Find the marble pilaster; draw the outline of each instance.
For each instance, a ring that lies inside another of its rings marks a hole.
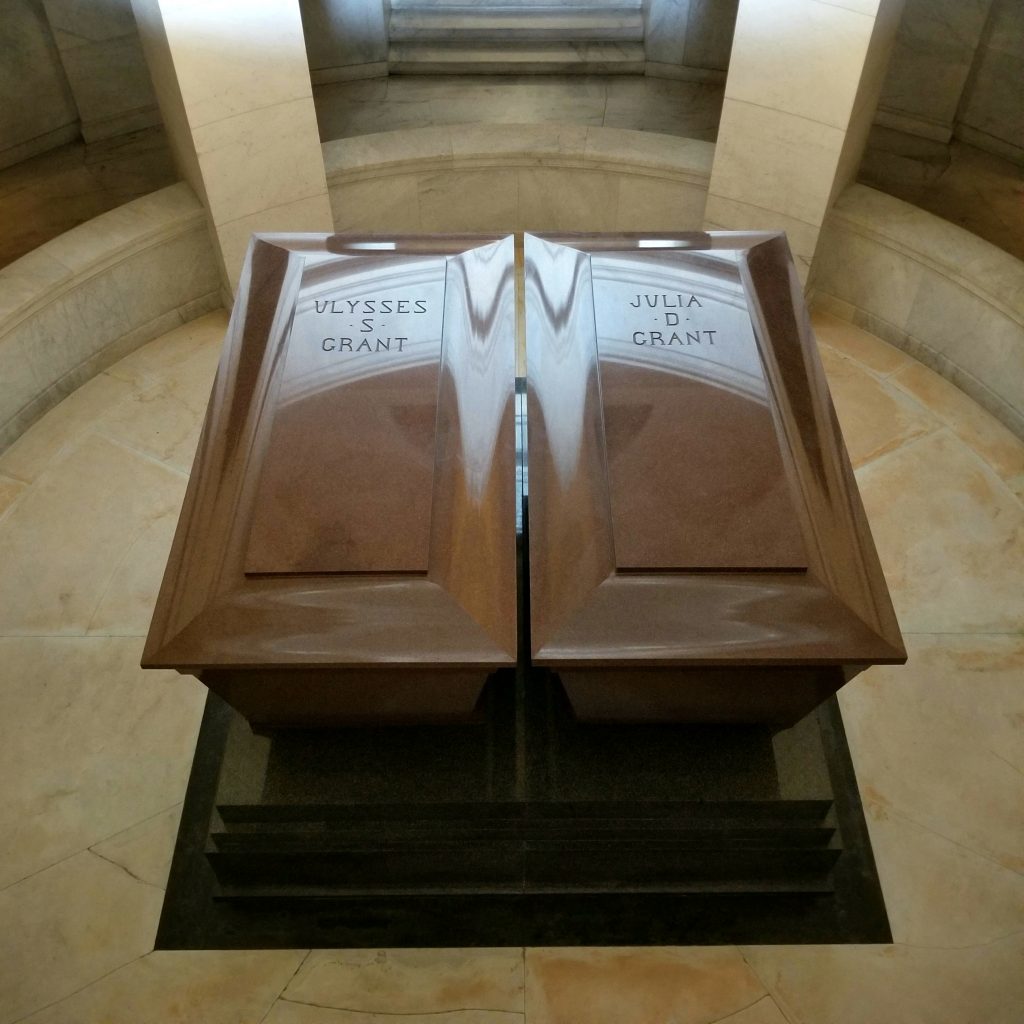
[[[741,0],[738,14],[705,217],[706,228],[786,230],[801,278],[807,280],[824,217],[836,195],[853,179],[877,103],[904,0],[848,0],[841,4],[815,0]]]
[[[221,261],[224,283],[233,293],[251,233],[259,231],[331,231],[332,224],[298,1],[272,0],[256,5],[241,5],[231,0],[131,0],[171,143],[183,175],[203,200]]]
[[[0,97],[0,169],[8,167],[77,138],[79,133],[78,115],[68,82],[41,6],[27,3],[6,3],[0,7]]]
[[[159,124],[159,112],[135,25],[130,0],[92,0],[88,5],[75,0],[43,0],[43,5],[80,117],[82,134],[87,143]]]
[[[941,142],[948,142],[952,136],[958,108],[974,63],[976,52],[993,0],[906,0],[906,7],[898,31],[876,118],[878,124]]]
[[[1017,0],[994,0],[989,19],[978,47],[972,72],[962,98],[954,131],[955,136],[970,144],[1003,156],[1018,163],[1024,163],[1024,85],[1024,6]]]

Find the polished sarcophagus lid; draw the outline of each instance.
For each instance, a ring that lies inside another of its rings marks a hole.
[[[142,663],[194,673],[254,722],[263,725],[326,725],[364,721],[442,721],[469,717],[489,672],[516,661],[515,305],[513,240],[463,236],[380,239],[316,235],[262,235],[250,247],[200,444]]]
[[[578,714],[585,719],[794,722],[865,665],[905,661],[902,642],[813,340],[798,279],[783,234],[719,234],[525,237],[531,650],[535,663],[557,670]]]

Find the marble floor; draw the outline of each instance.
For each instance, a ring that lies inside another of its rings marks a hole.
[[[0,1013],[0,1024],[372,1024],[399,1018],[417,1024],[712,1024],[1021,1024],[1024,1005],[1024,445],[955,388],[897,350],[834,318],[817,318],[824,363],[911,656],[907,667],[871,669],[842,690],[842,704],[895,939],[887,946],[204,952],[151,951],[203,698],[203,688],[191,678],[139,670],[138,659],[183,492],[226,321],[216,312],[151,342],[77,390],[0,456]]]

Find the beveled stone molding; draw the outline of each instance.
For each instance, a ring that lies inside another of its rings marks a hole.
[[[696,230],[703,217],[714,147],[712,143],[641,131],[574,124],[469,124],[402,130],[329,141],[322,146],[335,230],[356,233],[371,231],[406,233],[565,230],[609,231],[643,229],[653,224],[671,230]]]
[[[392,131],[324,142],[324,160],[329,188],[341,182],[412,169],[426,171],[502,166],[554,166],[621,171],[655,177],[669,178],[707,187],[714,150],[714,143],[636,130],[574,124],[462,124]]]
[[[1020,437],[1024,437],[1024,262],[962,228],[910,204],[862,185],[853,185],[841,195],[826,222],[812,281],[814,304],[884,338],[951,380]]]
[[[220,285],[203,209],[188,184],[179,183],[122,205],[57,237],[0,270],[0,449],[7,447],[31,424],[81,384],[145,342],[220,305]]]
[[[211,402],[145,650],[144,667],[170,667],[196,674],[255,723],[281,725],[467,718],[490,671],[516,663],[515,317],[513,239],[461,236],[380,239],[308,234],[253,237]]]
[[[658,720],[675,717],[794,721],[867,664],[905,661],[902,640],[810,330],[800,284],[782,233],[719,233],[525,237],[529,444],[531,649],[534,662],[558,670],[582,716]]]

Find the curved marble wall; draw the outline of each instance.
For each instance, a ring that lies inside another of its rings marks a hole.
[[[813,285],[816,305],[868,330],[903,349],[948,378],[1019,435],[1024,437],[1024,263],[968,232],[917,207],[867,187],[855,184],[844,192],[828,216],[818,248]]]
[[[407,232],[546,230],[560,231],[699,230],[714,149],[710,143],[634,131],[580,126],[471,125],[386,133],[326,143],[323,148],[335,228],[340,231]],[[0,271],[0,450],[76,387],[143,342],[222,304],[217,266],[201,206],[188,184],[179,183],[104,214],[57,238]],[[1024,436],[1024,264],[954,225],[883,193],[858,185],[846,190],[826,221],[815,267],[815,304],[889,340],[949,378],[1020,435]]]
[[[140,345],[221,304],[219,275],[202,207],[189,186],[181,182],[124,205],[68,231],[0,270],[0,451],[12,442],[23,430],[82,383]]]
[[[0,168],[11,166],[42,152],[76,139],[80,130],[77,108],[43,9],[40,4],[8,3],[0,8],[0,93],[5,99],[0,105]]]
[[[577,125],[480,124],[437,127],[383,133],[327,142],[323,147],[334,224],[337,231],[418,232],[545,230],[553,231],[700,230],[714,150],[712,143],[639,131]]]

